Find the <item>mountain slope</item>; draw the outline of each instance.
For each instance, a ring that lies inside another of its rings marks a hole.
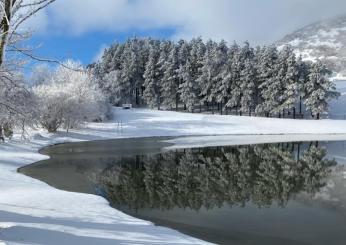
[[[288,44],[294,47],[297,51],[297,53],[301,54],[305,60],[314,60],[319,59],[323,60],[328,64],[329,68],[336,72],[341,76],[346,76],[346,15],[323,21],[314,23],[298,30],[286,36],[276,44],[280,46]]]

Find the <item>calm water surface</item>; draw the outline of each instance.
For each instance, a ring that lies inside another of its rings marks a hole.
[[[183,149],[167,151],[162,148],[171,145],[162,141],[170,138],[142,138],[65,144],[57,145],[44,149],[41,153],[49,155],[51,159],[39,162],[20,169],[20,172],[41,180],[57,188],[72,191],[98,194],[108,199],[112,206],[130,215],[144,219],[217,244],[258,244],[262,245],[281,244],[346,244],[346,150],[345,142],[328,142],[284,143]]]

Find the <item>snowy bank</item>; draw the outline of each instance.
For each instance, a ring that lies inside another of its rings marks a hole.
[[[140,220],[127,215],[110,207],[105,199],[99,196],[68,192],[55,189],[39,181],[17,173],[19,167],[47,158],[37,152],[40,148],[54,143],[129,137],[190,135],[190,137],[179,138],[172,141],[178,147],[256,143],[278,141],[317,140],[346,140],[346,121],[334,121],[330,120],[312,121],[225,116],[181,113],[135,109],[131,110],[115,109],[115,120],[105,123],[89,123],[82,129],[73,131],[69,133],[48,134],[40,131],[32,132],[32,139],[28,142],[22,142],[16,139],[11,142],[0,145],[0,240],[8,244],[179,244],[208,244],[170,229],[156,226],[149,222]],[[194,135],[220,135],[216,137],[191,137]],[[221,136],[228,133],[230,136]]]

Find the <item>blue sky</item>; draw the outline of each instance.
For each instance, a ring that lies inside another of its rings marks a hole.
[[[114,33],[106,31],[95,31],[82,34],[77,36],[55,34],[57,35],[48,35],[44,34],[34,35],[28,42],[29,46],[36,47],[34,53],[38,56],[61,61],[68,59],[78,60],[86,65],[95,61],[105,47],[109,46],[115,42],[124,42],[127,38],[136,36],[139,37],[152,37],[164,39],[170,38],[174,34],[174,30],[170,28],[160,28],[156,29],[143,31],[134,30],[129,30],[125,32],[116,32]]]
[[[340,0],[244,0],[96,0],[57,0],[52,5],[27,22],[24,28],[35,31],[33,37],[28,43],[33,46],[42,45],[35,51],[35,55],[62,61],[68,58],[79,60],[84,64],[92,63],[103,48],[117,41],[121,42],[135,35],[139,37],[152,37],[172,39],[176,40],[181,38],[188,39],[199,36],[205,39],[212,39],[217,40],[224,39],[229,42],[237,41],[242,42],[247,40],[254,45],[272,43],[295,30],[322,18],[327,18],[346,13],[346,0]]]

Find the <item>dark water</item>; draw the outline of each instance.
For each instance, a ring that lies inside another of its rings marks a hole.
[[[346,244],[346,185],[344,161],[346,154],[344,142],[328,142],[284,143],[183,149],[167,151],[161,149],[170,145],[161,141],[169,138],[145,138],[66,144],[53,146],[42,150],[43,154],[51,155],[51,159],[37,163],[21,169],[22,173],[42,180],[53,186],[65,190],[98,194],[108,199],[112,206],[133,216],[152,221],[157,224],[170,227],[195,237],[219,244],[334,244]]]

